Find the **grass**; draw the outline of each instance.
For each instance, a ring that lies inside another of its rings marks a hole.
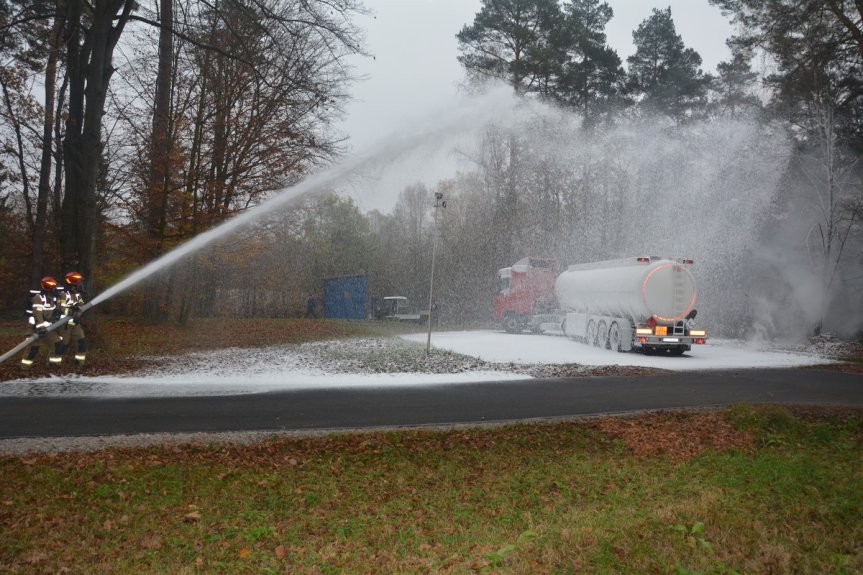
[[[288,439],[276,437],[254,445],[199,445],[111,450],[86,454],[47,454],[0,458],[0,573],[407,573],[673,573],[677,574],[790,573],[863,573],[863,413],[851,411],[833,413],[741,406],[717,413],[673,414],[451,431],[409,431]]]
[[[715,413],[662,413],[635,417],[443,432],[410,431],[289,439],[276,437],[255,445],[190,445],[0,458],[0,574],[73,573],[251,573],[511,573],[515,574],[626,573],[710,574],[759,573],[863,574],[863,413],[851,411],[837,413],[742,406]],[[148,325],[124,318],[102,317],[84,374],[117,373],[142,365],[148,356],[233,346],[248,347],[417,331],[416,325],[284,319],[261,320],[219,319],[195,320],[188,326]],[[7,350],[22,339],[21,322],[0,322],[0,346]],[[0,366],[0,381],[20,376],[17,358]]]

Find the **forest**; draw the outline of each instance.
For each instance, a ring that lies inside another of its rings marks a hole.
[[[863,173],[858,162],[863,148],[863,7],[850,0],[708,0],[736,25],[729,59],[710,74],[677,32],[671,9],[653,9],[632,34],[635,51],[624,60],[607,42],[605,28],[615,14],[602,0],[483,0],[473,20],[456,31],[465,95],[505,105],[457,145],[458,168],[387,192],[397,199],[391,209],[365,211],[331,181],[184,259],[97,310],[181,323],[192,317],[285,317],[301,315],[307,293],[319,294],[327,277],[365,274],[374,295],[404,295],[427,306],[432,255],[436,253],[435,297],[444,324],[489,323],[497,270],[527,255],[557,258],[563,265],[637,255],[686,256],[696,260],[700,315],[716,336],[777,338],[829,332],[851,337],[863,330]],[[0,311],[7,318],[23,317],[22,302],[41,277],[75,269],[84,275],[88,294],[98,294],[138,268],[336,164],[349,155],[350,141],[335,129],[356,79],[350,58],[369,57],[357,19],[370,11],[357,0],[0,0]]]

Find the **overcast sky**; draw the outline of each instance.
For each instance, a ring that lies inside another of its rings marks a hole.
[[[400,124],[414,118],[427,117],[457,96],[457,86],[463,78],[463,70],[456,59],[458,52],[455,36],[464,25],[471,23],[481,4],[480,0],[364,0],[364,5],[374,12],[374,17],[359,18],[356,23],[366,30],[368,49],[375,58],[353,59],[357,72],[368,78],[354,84],[350,90],[354,100],[346,108],[346,119],[338,128],[349,136],[354,150],[359,150],[397,130]],[[715,71],[716,64],[730,57],[725,41],[733,29],[716,7],[710,6],[707,0],[606,0],[615,12],[606,30],[609,43],[616,50],[623,61],[634,52],[632,33],[642,21],[650,16],[652,8],[671,8],[676,27],[686,46],[693,48],[702,56],[704,72]]]

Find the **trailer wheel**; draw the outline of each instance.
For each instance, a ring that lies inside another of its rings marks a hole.
[[[605,321],[601,320],[598,324],[597,329],[597,335],[595,345],[602,348],[608,348],[608,337],[609,333],[607,325]]]
[[[684,352],[685,351],[681,348],[670,348],[668,351],[669,355],[674,356],[681,356]]]
[[[608,343],[607,347],[613,351],[620,352],[622,348],[622,343],[621,339],[619,326],[617,322],[613,322],[609,330]]]
[[[503,323],[505,331],[508,333],[521,333],[521,325],[519,321],[517,316],[513,314],[508,314],[504,319]]]
[[[587,325],[585,335],[585,343],[589,345],[596,345],[596,326],[593,320],[589,320]]]

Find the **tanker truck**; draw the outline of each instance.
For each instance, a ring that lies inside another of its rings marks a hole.
[[[707,340],[707,331],[694,327],[696,295],[695,280],[687,268],[694,263],[689,259],[653,256],[644,256],[574,265],[559,273],[556,260],[541,258],[524,258],[511,267],[499,271],[499,289],[495,299],[495,315],[508,333],[521,333],[525,328],[535,333],[563,334],[592,345],[618,351],[640,351],[647,354],[662,353],[678,355]]]

